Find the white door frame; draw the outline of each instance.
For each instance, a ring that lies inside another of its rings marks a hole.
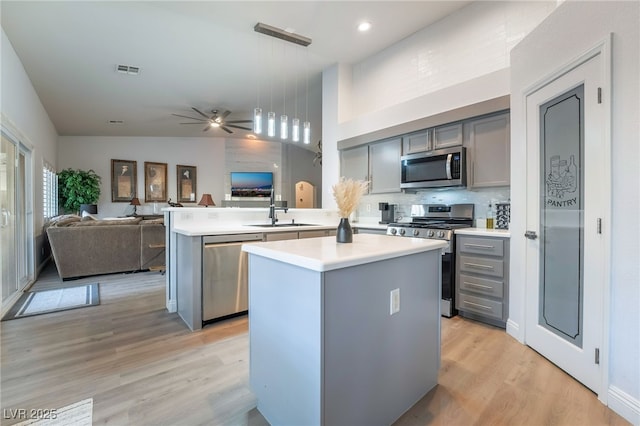
[[[587,51],[582,53],[525,89],[523,93],[524,113],[525,120],[527,116],[527,100],[530,95],[597,55],[601,55],[602,91],[601,102],[603,106],[603,139],[602,184],[605,189],[603,195],[604,205],[603,209],[602,228],[604,239],[603,277],[604,275],[602,306],[603,320],[600,350],[600,362],[601,368],[599,399],[603,404],[607,404],[607,399],[609,383],[610,335],[611,265],[611,219],[612,215],[611,208],[612,204],[611,187],[611,105],[612,83],[611,67],[612,59],[612,35],[610,35]],[[529,309],[538,309],[527,304],[525,288],[521,296],[521,301],[523,309],[523,323],[524,343],[527,343],[526,324]],[[532,166],[538,168],[540,164],[533,164],[527,160],[527,177]],[[527,187],[526,199],[528,199],[532,188]],[[525,264],[529,263],[527,258]]]

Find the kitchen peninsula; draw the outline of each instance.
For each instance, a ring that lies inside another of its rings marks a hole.
[[[249,253],[250,385],[258,400],[258,408],[270,424],[357,425],[391,424],[436,385],[440,360],[440,325],[441,249],[446,245],[443,241],[406,238],[402,239],[384,235],[356,234],[352,244],[339,244],[331,237],[243,244],[243,250]]]

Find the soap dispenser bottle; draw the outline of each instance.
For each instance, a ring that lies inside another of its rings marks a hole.
[[[486,216],[486,228],[489,229],[494,229],[494,216],[493,212],[492,205],[490,202],[489,204]]]

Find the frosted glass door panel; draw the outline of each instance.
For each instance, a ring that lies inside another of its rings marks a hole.
[[[582,85],[540,106],[541,190],[540,280],[539,324],[555,334],[582,348],[583,306],[583,259],[584,223],[583,189],[584,107],[583,96],[584,86]]]

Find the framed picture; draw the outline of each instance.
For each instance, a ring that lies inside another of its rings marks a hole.
[[[112,159],[111,162],[111,186],[112,202],[130,202],[133,197],[137,197],[137,162],[135,161]]]
[[[167,163],[144,162],[145,176],[145,202],[167,202]]]
[[[180,203],[193,203],[197,202],[197,193],[196,188],[197,178],[197,174],[196,166],[177,165],[177,201]]]

